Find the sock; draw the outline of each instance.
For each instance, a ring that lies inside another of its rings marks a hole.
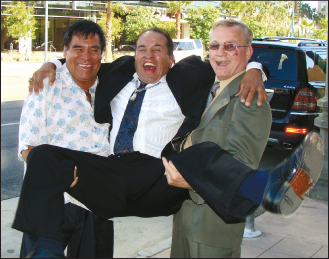
[[[41,247],[46,249],[54,253],[55,254],[63,255],[64,256],[63,246],[62,242],[61,242],[57,240],[44,237],[39,237],[37,240],[36,245],[41,246]]]
[[[256,172],[250,174],[243,182],[240,186],[237,192],[237,196],[239,196],[248,199],[256,205],[260,207],[262,200],[264,194],[268,179],[268,175],[269,171],[254,171]]]

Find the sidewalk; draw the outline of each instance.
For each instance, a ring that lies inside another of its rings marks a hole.
[[[283,218],[267,212],[256,218],[255,223],[255,228],[263,232],[263,237],[253,240],[243,240],[241,258],[328,258],[328,202],[311,199],[305,196],[305,200],[299,211],[292,218]],[[134,217],[115,218],[115,249],[114,256],[118,258],[145,258],[149,257],[154,258],[168,258],[170,255],[171,239],[171,223],[172,217],[159,217],[146,219]],[[1,201],[1,258],[18,258],[21,238],[22,234],[10,228],[17,205],[18,198],[15,198],[7,200]]]

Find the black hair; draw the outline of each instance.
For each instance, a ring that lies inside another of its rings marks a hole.
[[[171,37],[167,31],[163,29],[157,27],[154,27],[147,29],[141,32],[138,36],[136,42],[136,46],[140,37],[145,33],[151,31],[159,33],[163,35],[167,40],[168,55],[170,56],[173,55],[173,42]],[[137,52],[137,49],[136,50]]]
[[[64,35],[63,41],[63,45],[67,50],[69,47],[69,45],[72,39],[72,36],[75,35],[79,37],[83,37],[84,36],[86,40],[91,33],[93,37],[94,37],[96,33],[99,35],[101,43],[101,52],[103,52],[105,48],[105,37],[103,31],[99,25],[89,20],[83,20],[76,22],[69,26]]]

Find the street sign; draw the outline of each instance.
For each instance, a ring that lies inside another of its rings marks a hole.
[[[295,17],[299,17],[301,14],[301,1],[295,1],[294,10],[294,15]]]

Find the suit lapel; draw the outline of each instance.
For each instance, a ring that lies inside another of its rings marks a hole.
[[[212,119],[217,112],[227,105],[234,96],[238,91],[239,89],[240,83],[245,73],[243,73],[231,82],[221,91],[219,95],[215,97],[215,98],[211,104],[206,110],[203,115],[200,124],[196,130],[202,129],[203,128],[208,125],[208,124]]]

